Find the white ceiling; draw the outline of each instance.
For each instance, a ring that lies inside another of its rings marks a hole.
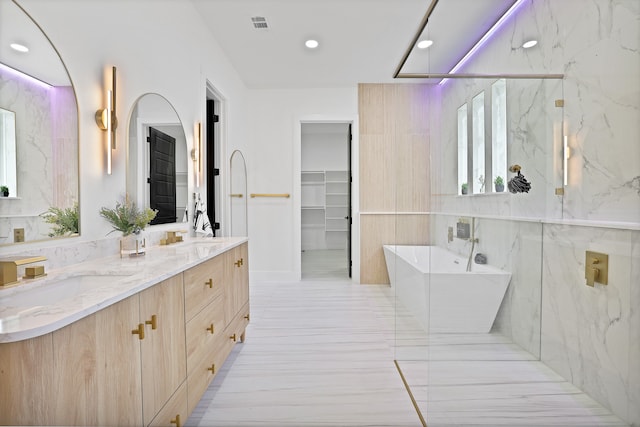
[[[405,52],[410,46],[430,5],[434,2],[433,12],[425,30],[425,35],[436,42],[430,49],[411,54],[401,73],[446,73],[473,45],[515,0],[191,0],[207,25],[226,53],[247,86],[251,88],[317,88],[353,86],[358,83],[380,83],[399,82],[392,77]],[[256,15],[266,18],[269,29],[255,29],[250,19]],[[305,49],[304,42],[308,38],[316,38],[321,45],[315,50]]]
[[[421,52],[414,49],[402,69],[401,73],[446,73],[472,46],[515,0],[191,0],[245,83],[250,88],[267,89],[352,87],[358,83],[385,83],[403,81],[421,81],[414,79],[394,79],[394,73],[414,38],[427,11],[434,9],[422,36],[434,40],[434,46]],[[0,61],[55,85],[69,84],[67,74],[49,43],[38,27],[9,0],[0,0]],[[6,45],[15,40],[28,44],[32,49],[28,55],[16,53]],[[269,29],[255,29],[251,20],[255,15],[266,18]],[[304,41],[308,38],[316,38],[321,44],[316,50],[305,49]]]

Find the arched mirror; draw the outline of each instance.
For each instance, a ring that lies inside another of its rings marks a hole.
[[[163,96],[153,93],[146,93],[135,102],[129,121],[128,138],[127,195],[139,206],[159,210],[151,224],[173,223],[186,221],[186,212],[188,197],[188,174],[186,138],[182,124],[173,106]]]
[[[79,191],[78,164],[78,107],[74,89],[65,67],[56,50],[41,29],[17,4],[10,0],[0,0],[0,109],[0,191],[0,245],[38,241],[60,237],[77,236],[79,232],[78,197]]]
[[[232,154],[230,160],[230,174],[231,178],[230,185],[230,195],[231,199],[230,206],[230,210],[231,236],[248,236],[247,211],[247,172],[245,159],[241,151],[235,150]]]

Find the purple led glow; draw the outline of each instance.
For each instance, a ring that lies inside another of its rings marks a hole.
[[[519,7],[528,0],[517,0],[502,16],[483,36],[467,53],[447,74],[453,74],[463,67],[480,49],[505,23],[516,11]],[[442,85],[449,80],[445,78],[437,84]]]
[[[54,87],[49,84],[30,75],[24,73],[20,71],[6,65],[0,62],[0,71],[6,71],[7,73],[30,83],[35,83],[47,89]]]

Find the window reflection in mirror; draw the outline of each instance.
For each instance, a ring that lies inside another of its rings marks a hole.
[[[8,195],[13,196],[17,196],[16,171],[16,145],[15,122],[15,112],[10,111],[0,108],[0,186],[8,188]]]
[[[186,138],[181,121],[172,105],[161,95],[149,93],[142,96],[136,101],[130,117],[128,140],[127,194],[139,206],[159,210],[152,224],[185,222],[188,197],[188,170]]]

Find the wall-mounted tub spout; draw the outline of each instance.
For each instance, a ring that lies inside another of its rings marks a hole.
[[[475,236],[475,217],[472,217],[471,227],[471,236],[470,240],[472,244],[470,250],[467,264],[466,271],[469,272],[471,271],[471,266],[475,245],[478,241],[478,240]]]

